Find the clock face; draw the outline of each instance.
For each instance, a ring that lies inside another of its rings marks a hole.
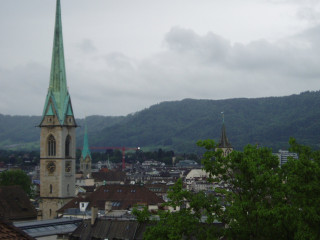
[[[55,163],[52,161],[51,161],[47,163],[47,169],[49,173],[53,173],[55,171],[56,167]]]
[[[71,172],[71,162],[66,162],[65,167],[65,171],[67,172]]]

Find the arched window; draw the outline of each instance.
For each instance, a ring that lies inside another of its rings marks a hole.
[[[48,156],[55,156],[56,154],[56,143],[55,139],[53,135],[50,135],[48,138]]]
[[[51,218],[52,211],[50,208],[49,213],[49,214]]]
[[[68,157],[70,156],[70,149],[71,137],[69,135],[66,137],[65,146],[65,156]]]
[[[51,194],[53,189],[52,184],[50,184],[50,194]]]

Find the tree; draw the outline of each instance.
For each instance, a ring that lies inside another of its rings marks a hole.
[[[159,214],[160,218],[156,225],[148,228],[145,235],[145,239],[152,239],[152,233],[158,239],[180,239],[184,238],[188,239],[192,237],[198,239],[217,239],[224,237],[231,239],[253,239],[257,240],[274,239],[320,239],[320,211],[319,207],[320,203],[320,151],[313,151],[308,147],[297,144],[294,139],[290,139],[291,150],[299,154],[299,160],[292,159],[280,169],[278,158],[272,154],[271,149],[248,145],[242,152],[234,151],[227,156],[223,156],[222,151],[218,149],[216,143],[212,140],[199,141],[198,145],[206,149],[202,161],[204,168],[210,175],[209,181],[216,185],[215,194],[206,195],[202,192],[196,194],[183,190],[181,180],[172,188],[168,195],[171,200],[166,205],[173,207],[181,207],[180,211],[175,213],[163,212]],[[213,221],[218,221],[227,227],[220,229],[213,226]]]
[[[278,218],[277,205],[283,202],[282,185],[282,181],[279,174],[280,171],[278,158],[272,154],[270,149],[249,145],[245,147],[243,152],[234,151],[225,158],[220,149],[216,151],[216,144],[210,139],[205,141],[199,141],[198,145],[207,149],[203,158],[204,169],[209,172],[212,180],[222,186],[216,190],[221,196],[225,210],[218,219],[228,226],[225,230],[224,235],[231,239],[282,239],[280,226],[274,224]]]
[[[217,212],[221,211],[217,199],[212,196],[207,196],[202,192],[195,194],[183,189],[183,185],[181,179],[179,179],[176,184],[172,187],[168,193],[169,202],[164,205],[174,208],[175,209],[179,208],[179,210],[174,212],[164,211],[158,211],[159,220],[153,222],[154,225],[148,228],[144,234],[144,239],[154,239],[158,240],[167,239],[173,239],[178,240],[183,238],[186,239],[192,239],[193,237],[197,237],[197,239],[219,239],[213,236],[218,236],[219,229],[212,225],[204,224],[200,223],[203,215],[207,215],[207,223],[213,223],[215,219],[212,216],[212,212]]]
[[[0,173],[0,186],[8,186],[17,185],[21,186],[23,190],[27,193],[30,198],[32,197],[33,193],[32,189],[31,188],[31,180],[26,173],[21,170],[8,170]]]
[[[290,211],[285,217],[290,220],[290,225],[292,232],[293,239],[320,239],[320,228],[319,230],[320,221],[320,151],[314,151],[309,147],[298,144],[295,139],[291,138],[289,142],[291,147],[290,150],[299,154],[299,160],[291,159],[282,167],[285,191],[285,197],[287,206],[290,206]]]

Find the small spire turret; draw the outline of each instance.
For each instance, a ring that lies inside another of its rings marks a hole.
[[[84,140],[83,147],[81,156],[84,160],[87,156],[91,158],[91,154],[89,146],[88,140],[87,125],[85,121],[85,125]]]
[[[84,138],[83,147],[80,159],[80,171],[82,171],[84,177],[90,177],[91,176],[92,160],[91,154],[88,141],[87,124],[85,120],[85,127]]]

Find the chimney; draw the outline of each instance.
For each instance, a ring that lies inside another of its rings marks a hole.
[[[95,206],[94,205],[91,209],[91,215],[92,213],[91,218],[91,225],[94,225],[95,221],[97,217],[98,208]]]

